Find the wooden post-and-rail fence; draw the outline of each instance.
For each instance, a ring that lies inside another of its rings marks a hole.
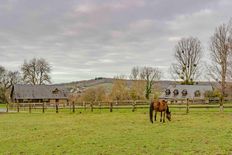
[[[103,109],[107,109],[111,112],[113,112],[115,108],[116,109],[131,109],[132,112],[135,112],[137,108],[138,109],[145,108],[149,108],[150,103],[149,101],[137,100],[130,100],[126,101],[117,101],[105,102],[101,101],[93,102],[69,102],[68,105],[58,104],[60,103],[50,104],[45,102],[41,103],[11,103],[6,105],[6,112],[8,112],[9,108],[13,109],[17,112],[21,112],[23,108],[25,112],[25,108],[27,109],[28,107],[28,112],[31,113],[33,109],[41,109],[42,113],[45,113],[46,110],[50,110],[55,109],[54,111],[58,114],[60,109],[70,109],[71,112],[75,113],[77,108],[78,109],[84,109],[85,111],[89,108],[92,113],[95,109],[101,110]],[[184,100],[182,100],[177,102],[173,102],[169,101],[169,107],[172,108],[177,108],[181,109],[184,108],[186,109],[186,113],[190,113],[190,108],[207,108],[205,109],[214,108],[220,108],[219,104],[210,104],[207,102],[200,102],[192,101],[188,99]],[[227,104],[229,105],[224,106],[224,108],[232,108],[232,104]]]
[[[64,107],[64,105],[62,104],[57,103],[53,104],[49,104],[44,102],[40,103],[11,103],[6,105],[6,112],[10,111],[9,110],[9,108],[16,109],[16,112],[19,112],[23,110],[20,109],[24,109],[25,112],[25,108],[28,108],[28,112],[31,113],[32,113],[32,109],[42,109],[42,113],[45,113],[46,108],[47,109],[51,109],[55,108],[55,112],[58,113],[59,113],[59,109],[70,109],[74,114],[77,108],[78,109],[82,109],[86,110],[89,108],[92,113],[94,110],[95,109],[100,109],[98,110],[105,109],[109,109],[110,112],[113,112],[113,109],[129,109],[131,108],[133,113],[136,109],[136,103],[140,103],[141,104],[137,104],[143,106],[141,107],[142,109],[144,105],[145,106],[144,108],[148,106],[148,102],[146,101],[120,101],[105,102],[100,101],[96,102],[74,102],[68,103],[69,106]]]

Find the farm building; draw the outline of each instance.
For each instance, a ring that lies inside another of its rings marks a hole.
[[[68,92],[66,88],[62,86],[50,85],[28,85],[16,84],[18,85],[14,85],[11,91],[11,98],[12,102],[21,103],[40,103],[44,102],[54,104],[56,103],[61,104],[67,104],[68,102]]]
[[[213,89],[211,85],[170,85],[169,87],[165,89],[165,91],[161,94],[160,98],[165,99],[181,100],[186,99],[195,100],[193,99],[199,100],[201,100],[205,99],[205,93],[208,91],[213,91]]]

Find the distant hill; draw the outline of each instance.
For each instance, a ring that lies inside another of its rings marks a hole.
[[[112,78],[106,78],[100,77],[95,79],[85,80],[79,81],[67,83],[58,84],[66,87],[72,92],[82,92],[84,90],[91,88],[95,88],[99,86],[103,86],[104,87],[108,90],[110,90],[112,87],[114,79]],[[158,81],[156,82],[154,87],[158,87],[157,86],[162,90],[163,90],[169,86],[170,85],[180,84],[179,83],[175,81],[165,80],[161,80],[163,81]],[[199,82],[196,84],[203,85],[212,85],[212,83],[208,82]],[[132,82],[132,80],[125,80],[128,86],[130,86]],[[213,85],[215,84],[214,82]]]
[[[96,79],[85,80],[72,82],[68,83],[64,83],[58,84],[56,85],[61,85],[66,87],[67,88],[72,92],[82,92],[82,91],[90,88],[94,88],[100,86],[102,86],[109,90],[111,89],[113,82],[114,79],[112,78],[94,78]]]

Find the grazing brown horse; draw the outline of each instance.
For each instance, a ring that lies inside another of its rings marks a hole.
[[[161,112],[161,115],[160,122],[162,122],[162,112],[164,112],[163,121],[164,123],[165,121],[165,113],[167,118],[170,122],[171,120],[171,112],[169,110],[167,102],[168,101],[162,100],[161,101],[151,102],[150,107],[150,120],[152,124],[153,122],[153,112],[155,109],[155,114],[154,118],[156,122],[156,118],[157,112]]]

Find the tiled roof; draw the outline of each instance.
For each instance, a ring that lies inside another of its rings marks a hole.
[[[66,88],[62,86],[50,85],[28,85],[16,84],[18,85],[14,85],[12,89],[11,94],[12,99],[67,99],[68,92]]]
[[[204,99],[204,95],[206,91],[211,91],[213,90],[211,85],[170,85],[161,95],[160,98],[173,99],[187,99],[187,98],[191,99],[195,98],[200,99]],[[187,91],[187,94],[185,95],[184,96],[182,92],[185,91],[183,90]],[[196,92],[198,91],[200,95],[198,96],[195,95],[195,91]],[[178,92],[179,93],[175,95],[174,91],[177,90]],[[169,91],[170,89],[170,94],[168,95],[169,94],[165,92],[165,91]]]

